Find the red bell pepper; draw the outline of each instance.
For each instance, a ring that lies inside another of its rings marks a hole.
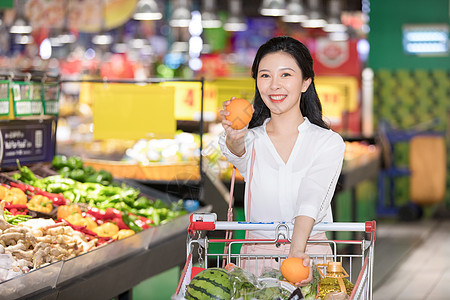
[[[117,217],[113,219],[112,218],[111,222],[116,224],[119,228],[120,230],[125,229],[130,229],[124,222],[122,219],[122,217]]]
[[[53,205],[59,206],[68,204],[70,201],[64,198],[62,193],[56,194],[47,192],[40,189],[32,186],[30,185],[20,183],[10,182],[11,187],[16,187],[20,189],[25,192],[27,192],[27,191],[32,194],[36,194],[48,197],[52,201]]]
[[[114,208],[107,208],[105,211],[105,219],[110,220],[117,218],[122,218],[122,212]]]
[[[86,211],[86,215],[87,214],[95,218],[95,221],[100,220],[104,220],[105,218],[105,212],[97,208],[93,207],[88,207]]]
[[[138,216],[138,218],[139,219],[135,220],[135,224],[142,228],[143,229],[147,229],[153,226],[154,222],[153,220],[146,218],[142,216]]]
[[[5,205],[5,209],[6,209],[13,215],[17,215],[19,214],[24,215],[28,214],[28,209],[26,205],[22,204],[13,204],[10,202],[6,202]]]

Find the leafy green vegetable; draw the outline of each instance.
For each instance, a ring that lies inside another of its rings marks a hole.
[[[22,215],[20,214],[14,215],[9,212],[10,211],[4,210],[4,213],[5,219],[9,224],[16,225],[20,223],[24,222],[32,218],[30,215]]]
[[[86,175],[85,169],[74,169],[69,172],[72,178],[68,178],[60,174],[38,179],[32,171],[26,167],[21,167],[18,161],[20,172],[15,175],[17,179],[51,193],[62,193],[64,197],[74,203],[85,203],[92,207],[101,209],[114,208],[118,209],[126,215],[131,214],[153,220],[154,225],[166,223],[172,219],[187,213],[183,206],[183,202],[181,199],[169,204],[160,199],[150,199],[140,196],[140,190],[126,185],[110,185],[113,176],[108,172],[104,171],[100,171],[90,176],[99,176],[100,179],[96,178],[93,182],[84,182],[82,177]]]

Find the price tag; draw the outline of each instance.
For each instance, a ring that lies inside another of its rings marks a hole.
[[[9,97],[10,94],[9,81],[5,80],[6,81],[0,81],[0,116],[8,116],[10,112]]]
[[[42,97],[43,101],[42,102],[44,106],[44,114],[47,115],[58,115],[59,113],[59,104],[60,88],[59,84],[55,83],[45,83],[42,88]]]
[[[15,120],[3,124],[0,128],[0,166],[15,166],[17,158],[23,164],[38,162],[47,162],[51,161],[54,155],[55,146],[56,124],[56,120],[28,120],[24,121],[20,120]]]
[[[30,85],[30,89],[31,107],[32,115],[40,115],[43,113],[42,96],[42,83],[31,83]]]
[[[13,82],[13,95],[14,109],[14,113],[16,117],[32,115],[32,102],[31,98],[32,94],[32,88],[30,82]]]

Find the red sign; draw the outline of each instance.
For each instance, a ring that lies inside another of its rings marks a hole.
[[[361,66],[358,57],[357,46],[357,42],[352,40],[350,41],[332,41],[326,38],[320,38],[310,42],[313,44],[309,46],[314,62],[314,70],[316,75],[348,75],[360,77],[361,71]]]

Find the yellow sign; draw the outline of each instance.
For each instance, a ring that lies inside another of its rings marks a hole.
[[[343,112],[352,112],[358,109],[358,83],[356,77],[345,77],[341,76],[337,77],[327,76],[321,76],[315,78],[315,86],[321,102],[324,116],[332,121],[340,121]]]
[[[166,87],[173,87],[175,90],[175,120],[194,120],[199,113],[201,109],[201,82],[165,82],[160,85]],[[197,120],[200,120],[199,116]]]
[[[215,121],[217,117],[218,111],[217,103],[218,91],[217,87],[214,83],[210,82],[205,82],[204,85],[204,120],[207,121]]]
[[[160,84],[163,86],[175,87],[175,116],[176,120],[200,120],[201,104],[201,82],[165,82]],[[205,82],[204,84],[203,99],[203,105],[204,121],[215,121],[217,109],[216,102],[216,98],[217,92],[215,87],[213,84]]]
[[[94,134],[94,139],[126,139],[173,138],[176,130],[176,121],[174,117],[174,108],[175,88],[156,84],[147,85],[102,83],[94,83],[92,87]]]

